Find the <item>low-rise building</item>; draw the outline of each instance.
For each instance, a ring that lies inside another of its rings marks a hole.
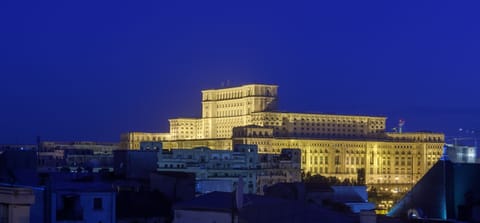
[[[150,191],[157,191],[161,193],[169,199],[172,203],[175,202],[189,200],[193,199],[195,196],[195,173],[190,173],[171,171],[173,172],[165,171],[161,171],[150,174]]]
[[[27,150],[35,150],[37,149],[37,145],[33,144],[0,144],[0,152],[4,151],[13,150],[22,150],[26,149]]]
[[[26,185],[36,183],[37,179],[37,166],[36,162],[37,158],[35,150],[27,149],[13,149],[0,152],[0,182],[3,182],[13,184],[21,184]]]
[[[140,143],[140,150],[153,150],[157,151],[162,149],[162,145],[163,146],[161,142],[151,141],[144,141]]]
[[[113,151],[119,149],[118,144],[112,143],[107,143],[87,142],[81,141],[83,142],[40,142],[38,148],[38,168],[40,172],[53,172],[61,170],[61,168],[72,171],[90,171],[97,172],[102,169],[110,169],[113,165]]]
[[[151,173],[156,171],[157,167],[157,151],[149,150],[118,150],[114,152],[114,171],[116,175],[130,179],[134,178],[137,179],[148,179]]]
[[[266,187],[279,183],[301,182],[301,153],[300,149],[282,149],[280,154],[259,153],[260,161],[260,169],[257,175],[257,194],[263,194]]]
[[[71,222],[91,222],[114,223],[116,222],[116,214],[115,210],[116,200],[116,195],[110,184],[95,182],[72,182],[67,181],[52,185],[51,200],[51,216],[52,222],[60,222],[64,223]]]
[[[174,223],[201,222],[234,223],[264,222],[279,223],[285,222],[292,223],[314,223],[318,222],[327,223],[353,223],[358,222],[362,223],[387,222],[393,222],[384,220],[376,221],[375,213],[370,212],[368,216],[363,213],[357,214],[353,213],[349,210],[339,210],[338,208],[322,206],[306,202],[302,198],[301,191],[298,191],[300,184],[297,185],[293,184],[289,186],[285,184],[281,186],[283,189],[277,187],[276,192],[267,196],[247,194],[220,192],[213,192],[196,198],[190,201],[182,202],[178,203],[173,206],[174,214]],[[296,196],[289,196],[285,197],[281,191],[288,191],[290,188],[299,192]]]
[[[0,222],[11,223],[9,222],[22,223],[26,223],[30,222],[30,206],[34,203],[35,197],[33,190],[28,188],[12,186],[0,186]]]
[[[163,171],[175,171],[196,173],[196,189],[198,193],[207,193],[213,191],[217,191],[232,192],[240,176],[245,180],[244,193],[262,193],[265,186],[281,182],[297,182],[301,180],[300,165],[300,150],[296,149],[284,149],[281,154],[259,154],[257,145],[236,145],[233,151],[225,150],[214,150],[203,147],[192,149],[181,149],[163,150],[158,153],[158,170]]]
[[[170,171],[193,172],[196,176],[197,192],[201,193],[205,193],[213,191],[232,191],[240,176],[244,178],[247,186],[243,189],[245,193],[255,193],[256,189],[257,173],[260,168],[258,156],[258,151],[256,145],[238,145],[233,151],[223,150],[213,150],[204,147],[192,149],[185,149],[163,150],[158,153],[158,171]],[[218,185],[226,185],[220,189]],[[209,183],[207,182],[217,181],[217,183]]]
[[[444,151],[448,157],[448,159],[455,163],[480,163],[480,149],[476,146],[453,144],[445,144]]]
[[[304,206],[301,202],[250,194],[240,194],[224,192],[213,192],[189,201],[181,202],[173,206],[174,212],[174,223],[207,222],[229,223],[248,222],[289,222],[296,223],[305,222],[306,217],[303,210]]]

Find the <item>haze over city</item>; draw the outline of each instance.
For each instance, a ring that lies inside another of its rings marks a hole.
[[[480,114],[478,85],[480,69],[480,39],[478,3],[473,1],[450,2],[445,1],[369,2],[348,1],[291,3],[246,1],[238,2],[213,1],[209,2],[187,1],[164,2],[94,1],[8,1],[0,4],[0,18],[3,22],[0,31],[0,98],[2,105],[0,112],[0,143],[33,143],[37,135],[50,140],[71,140],[118,141],[120,133],[131,131],[165,132],[168,128],[168,119],[178,117],[200,117],[200,93],[201,89],[218,88],[227,85],[234,86],[252,83],[279,84],[279,110],[319,113],[375,115],[388,117],[387,129],[394,128],[400,118],[406,120],[405,129],[409,131],[431,131],[444,133],[448,136],[457,134],[459,129],[480,132]]]

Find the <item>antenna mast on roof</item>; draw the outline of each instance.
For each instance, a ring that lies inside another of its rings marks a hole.
[[[401,133],[402,133],[403,127],[405,123],[405,120],[401,119],[400,118],[398,125],[398,132]]]

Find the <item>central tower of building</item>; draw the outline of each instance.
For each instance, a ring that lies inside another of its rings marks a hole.
[[[272,85],[250,84],[252,85],[245,85],[237,87],[218,89],[202,90],[202,118],[220,118],[247,115],[251,114],[252,112],[273,111],[277,110],[277,92],[278,86]]]
[[[276,111],[277,107],[277,90],[278,86],[274,85],[252,84],[235,87],[216,89],[202,90],[202,118],[181,118],[169,119],[170,127],[169,139],[173,140],[184,139],[203,139],[230,138],[232,135],[232,129],[237,126],[243,126],[252,124],[251,114],[258,112]]]
[[[228,138],[232,136],[232,129],[237,126],[243,126],[251,123],[251,114],[257,112],[272,111],[276,111],[277,107],[277,90],[278,86],[272,85],[251,84],[237,87],[218,89],[202,90],[202,116],[203,138]]]

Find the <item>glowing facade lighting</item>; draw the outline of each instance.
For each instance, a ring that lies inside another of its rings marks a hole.
[[[278,94],[278,85],[250,84],[242,86],[207,90],[202,90],[202,116],[198,118],[184,118],[170,119],[170,133],[148,133],[134,132],[121,135],[121,147],[128,149],[138,149],[141,141],[161,141],[164,149],[205,147],[230,150],[237,144],[257,144],[260,153],[279,153],[284,148],[298,148],[302,150],[301,165],[303,173],[318,174],[356,181],[363,169],[365,183],[372,186],[378,185],[401,184],[410,186],[417,180],[441,157],[444,140],[444,135],[439,133],[412,133],[386,132],[386,117],[370,116],[281,112],[277,110]]]

